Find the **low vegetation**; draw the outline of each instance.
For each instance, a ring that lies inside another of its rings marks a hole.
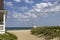
[[[17,37],[14,35],[10,33],[6,32],[5,34],[0,34],[0,40],[17,40]]]
[[[39,37],[43,36],[47,39],[46,40],[55,38],[58,37],[56,38],[60,37],[60,26],[44,26],[46,27],[41,27],[33,28],[31,31],[32,34],[35,35],[39,36]]]

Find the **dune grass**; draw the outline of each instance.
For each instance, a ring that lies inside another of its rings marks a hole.
[[[0,34],[0,40],[17,40],[17,37],[13,34],[7,32],[4,34]]]
[[[52,39],[58,37],[60,37],[60,26],[44,26],[46,27],[41,27],[33,28],[31,31],[32,34],[35,35],[40,36],[38,37],[42,36],[45,36],[47,40],[48,39]]]

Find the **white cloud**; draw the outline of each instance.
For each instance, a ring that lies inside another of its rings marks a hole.
[[[49,2],[47,3],[37,3],[37,4],[33,6],[33,8],[28,11],[32,12],[56,12],[60,11],[60,5],[57,5],[53,6],[53,4]]]
[[[34,3],[34,1],[32,0],[25,0],[26,3]]]
[[[24,14],[16,12],[13,12],[13,16],[12,14],[13,18],[14,18],[20,21],[29,21],[30,18],[37,18],[37,15],[36,14],[26,13]]]
[[[46,13],[40,13],[40,17],[48,17],[48,14]]]
[[[37,18],[37,15],[35,14],[30,13],[26,13],[27,15],[33,18]]]
[[[16,2],[20,2],[22,0],[13,0]]]
[[[8,6],[13,7],[13,3],[11,2],[6,2],[4,3]]]
[[[15,18],[25,18],[23,19],[28,18],[33,17],[31,18],[36,18],[38,17],[34,14],[28,13],[23,14],[21,13],[13,12],[13,15],[11,15]]]
[[[55,12],[60,11],[60,5],[53,6],[50,2],[46,2],[48,3],[37,3],[37,4],[32,6],[32,9],[29,9],[26,7],[18,7],[20,8],[18,9],[23,11],[23,13],[19,13],[14,11],[12,16],[16,19],[22,21],[29,21],[30,18],[34,18],[32,19],[36,18],[47,17],[49,16],[49,12],[51,14],[50,12]],[[24,10],[28,9],[27,11]],[[24,13],[24,11],[25,11],[25,12]],[[36,14],[37,14],[37,15],[36,16]]]
[[[39,12],[44,8],[52,6],[52,4],[48,2],[49,3],[39,3],[35,5],[33,9],[38,12]]]
[[[23,11],[27,9],[29,8],[27,7],[21,7],[19,8],[22,12]]]
[[[30,16],[25,16],[25,15],[20,13],[14,12],[12,16],[15,18],[28,18]]]
[[[37,18],[37,15],[36,14],[32,14],[33,19],[34,18]]]
[[[31,12],[39,12],[44,11],[41,9],[47,8],[52,6],[53,5],[49,2],[45,3],[38,3],[32,6],[32,9],[28,10]]]
[[[37,17],[39,15],[40,17],[48,17],[51,14],[53,15],[54,13],[53,12],[57,12],[60,11],[60,5],[53,5],[52,3],[48,2],[47,3],[37,3],[37,4],[32,6],[32,9],[30,9],[28,10],[29,13],[33,13],[34,15],[37,14]],[[37,18],[38,18],[38,17]]]
[[[55,6],[51,8],[44,10],[44,12],[56,12],[60,11],[60,5],[56,6]]]
[[[14,12],[13,11],[13,16],[12,14],[13,18],[14,18],[18,21],[29,21],[29,18],[28,20],[29,16],[23,16],[25,15],[20,13]]]
[[[40,4],[36,4],[37,9],[38,8],[42,8],[46,7],[51,6],[51,3],[38,3]]]

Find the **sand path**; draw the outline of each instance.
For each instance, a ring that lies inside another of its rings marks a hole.
[[[14,34],[18,37],[18,40],[43,40],[43,38],[39,38],[35,36],[30,33],[30,30],[9,30],[11,31],[7,31]]]

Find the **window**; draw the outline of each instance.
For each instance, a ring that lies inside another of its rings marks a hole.
[[[3,12],[0,11],[0,24],[3,24]]]

